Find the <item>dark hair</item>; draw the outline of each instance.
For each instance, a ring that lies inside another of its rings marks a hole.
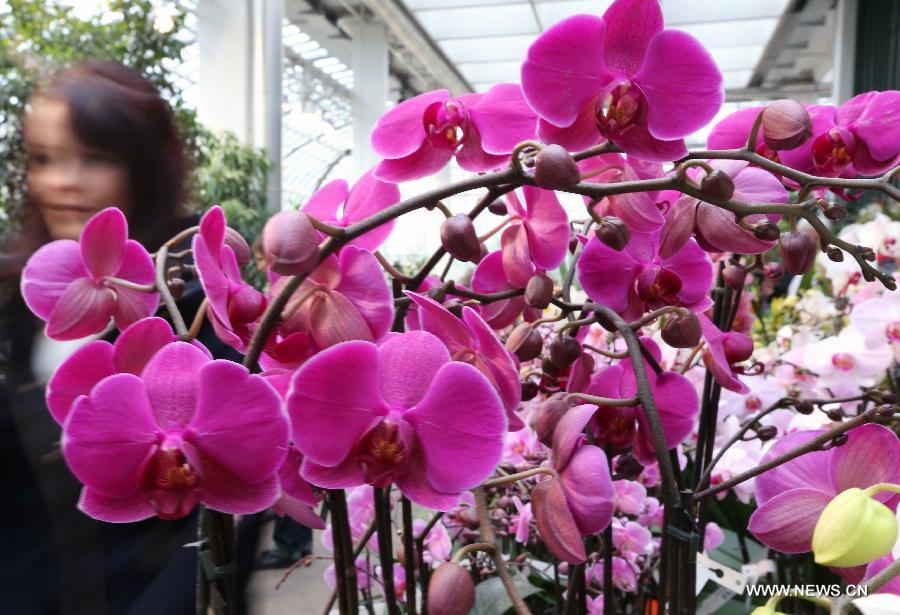
[[[61,100],[68,104],[73,131],[85,145],[108,152],[125,163],[128,171],[131,211],[127,212],[130,236],[153,250],[176,232],[182,215],[188,164],[182,140],[175,125],[171,109],[152,83],[137,71],[116,62],[91,60],[83,62],[58,72],[47,85],[37,91],[35,97],[43,96]]]

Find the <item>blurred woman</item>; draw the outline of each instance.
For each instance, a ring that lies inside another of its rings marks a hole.
[[[66,466],[59,449],[60,431],[44,405],[44,386],[55,368],[87,339],[62,343],[45,338],[42,327],[15,292],[6,313],[8,360],[0,398],[0,475],[5,496],[0,511],[0,538],[4,547],[0,562],[0,593],[3,613],[44,614],[67,613],[193,613],[196,551],[181,547],[195,535],[196,520],[190,517],[175,523],[153,519],[140,523],[116,525],[94,521],[76,508],[80,486]],[[134,70],[116,63],[92,61],[62,71],[32,97],[23,126],[27,158],[27,198],[21,234],[8,246],[5,262],[19,265],[5,281],[17,287],[17,276],[27,257],[46,241],[77,238],[90,216],[107,207],[118,206],[127,216],[131,236],[153,251],[188,223],[182,215],[187,167],[184,149],[169,107],[150,82]],[[179,304],[189,320],[202,299],[199,293],[186,293]],[[214,353],[220,350],[211,334],[203,335]]]

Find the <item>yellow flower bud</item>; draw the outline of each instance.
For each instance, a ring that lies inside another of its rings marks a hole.
[[[774,606],[765,605],[758,607],[752,611],[750,615],[787,615],[779,611],[776,611]]]
[[[817,564],[838,567],[851,567],[869,563],[889,553],[896,541],[898,533],[897,519],[892,511],[880,502],[872,498],[871,494],[858,488],[850,488],[837,495],[823,510],[816,525],[812,541],[812,548]]]

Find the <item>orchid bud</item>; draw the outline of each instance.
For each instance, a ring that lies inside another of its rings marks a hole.
[[[744,287],[747,273],[742,267],[735,265],[729,265],[722,271],[723,280],[728,287],[735,291],[740,290]]]
[[[234,229],[230,227],[225,227],[224,243],[231,248],[235,255],[238,265],[242,267],[249,263],[251,259],[251,250],[246,240]]]
[[[616,457],[615,468],[616,472],[624,479],[635,479],[644,471],[644,466],[636,459],[632,453],[625,453]]]
[[[569,152],[561,146],[553,144],[543,147],[536,156],[534,178],[537,186],[550,190],[565,190],[577,184],[580,180],[580,172],[576,162]]]
[[[834,409],[830,409],[825,412],[826,416],[831,420],[837,422],[841,422],[845,418],[843,411],[839,408]]]
[[[502,199],[497,199],[488,205],[488,211],[494,215],[503,216],[507,215],[508,209],[506,204]]]
[[[553,478],[540,482],[532,488],[531,496],[532,510],[538,531],[548,550],[560,560],[573,564],[578,564],[586,561],[587,557],[581,534],[569,509],[560,479]]]
[[[791,231],[783,234],[778,242],[782,256],[784,267],[788,272],[794,275],[803,275],[813,266],[818,249],[818,242],[809,234],[798,231]]]
[[[454,561],[441,563],[432,574],[428,587],[427,607],[430,615],[466,615],[475,603],[475,590],[473,581],[468,571]]]
[[[842,250],[836,246],[831,245],[826,248],[826,254],[829,259],[834,262],[843,262],[844,258],[844,254]]]
[[[846,218],[847,214],[847,208],[842,204],[833,202],[823,201],[821,207],[826,218],[836,221],[840,221]]]
[[[529,379],[521,383],[521,389],[522,401],[528,401],[536,397],[539,391],[539,385],[534,381]]]
[[[574,254],[578,248],[579,242],[577,237],[574,233],[570,233],[570,237],[568,246],[568,250],[570,254]]]
[[[670,346],[674,348],[693,348],[699,344],[702,336],[700,321],[696,315],[692,313],[684,315],[676,313],[668,317],[662,328],[661,333],[662,339]]]
[[[812,540],[812,550],[817,564],[845,568],[867,564],[888,554],[897,540],[898,530],[896,516],[888,507],[871,497],[870,492],[854,487],[842,492],[829,502],[821,513],[815,527]]]
[[[860,251],[860,255],[866,260],[874,263],[877,259],[875,252],[870,248],[866,246],[862,246]]]
[[[797,412],[804,415],[808,415],[812,414],[815,408],[811,402],[807,401],[799,401],[794,404],[794,406]]]
[[[549,348],[549,353],[552,360],[559,368],[564,369],[573,364],[581,355],[581,344],[573,337],[566,335],[553,340]]]
[[[175,277],[168,282],[168,287],[172,295],[176,300],[182,297],[186,287],[186,284],[183,278]]]
[[[767,279],[773,280],[777,280],[781,278],[784,274],[784,269],[780,263],[774,262],[768,262],[763,267],[763,273]]]
[[[754,236],[758,239],[764,241],[774,241],[778,239],[781,233],[776,224],[769,221],[764,221],[754,226],[752,231]]]
[[[262,314],[266,307],[266,300],[263,295],[250,286],[242,286],[229,295],[227,306],[227,314],[230,321],[234,324],[252,322]]]
[[[747,360],[752,356],[753,350],[753,341],[749,336],[738,333],[730,333],[725,336],[723,340],[723,349],[726,359],[730,364],[739,363]]]
[[[764,442],[772,439],[777,436],[778,431],[776,426],[771,425],[767,425],[759,428],[756,433],[759,440]]]
[[[442,225],[440,231],[441,243],[444,249],[455,258],[463,262],[477,262],[481,253],[482,246],[478,239],[473,222],[468,215],[460,213],[445,220]]]
[[[447,309],[450,313],[459,318],[463,317],[462,316],[462,312],[463,304],[457,299],[451,299],[444,304],[445,309]]]
[[[620,218],[613,216],[606,216],[595,230],[596,237],[602,242],[614,250],[621,251],[628,243],[630,239],[630,232],[626,224]]]
[[[538,357],[541,353],[543,345],[543,341],[541,336],[529,323],[521,323],[511,332],[506,342],[506,348],[515,354],[520,361],[525,362],[530,361]]]
[[[477,258],[473,263],[476,264],[480,263],[482,259],[486,257],[489,253],[487,247],[482,243],[480,246],[480,252]]]
[[[769,604],[755,608],[749,615],[788,615],[780,611],[776,611],[774,606],[769,606]]]
[[[542,358],[541,368],[544,373],[552,376],[562,370],[549,356]]]
[[[552,439],[553,433],[558,422],[567,411],[569,407],[568,403],[564,401],[564,394],[555,394],[547,399],[537,407],[536,414],[532,426],[535,431],[539,441],[548,447],[552,447]]]
[[[731,177],[725,172],[719,169],[715,169],[703,178],[700,185],[701,191],[706,195],[716,199],[729,200],[733,195],[735,190],[735,186]]]
[[[802,105],[795,101],[787,99],[771,102],[762,112],[762,128],[763,138],[766,146],[775,151],[792,149],[799,146],[812,137],[812,123],[808,112]]]
[[[554,286],[553,280],[544,273],[539,273],[532,276],[529,280],[526,286],[524,296],[526,304],[532,307],[543,310],[549,305],[553,296]]]
[[[307,214],[294,210],[279,212],[270,218],[265,225],[262,236],[263,253],[270,269],[279,275],[306,275],[318,266],[319,254],[318,245],[319,237]]]

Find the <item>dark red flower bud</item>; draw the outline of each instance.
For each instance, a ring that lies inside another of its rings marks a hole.
[[[457,299],[451,299],[444,304],[444,307],[455,316],[462,317],[462,312],[463,304]]]
[[[577,249],[579,242],[577,237],[574,233],[570,233],[570,237],[568,247],[568,251],[573,255]]]
[[[561,371],[561,369],[549,356],[543,358],[541,367],[543,372],[551,376]]]
[[[186,283],[183,279],[179,277],[175,277],[168,282],[168,286],[171,294],[176,300],[181,298],[184,292],[186,287]]]
[[[807,233],[796,231],[783,233],[779,241],[779,245],[785,270],[794,275],[801,275],[807,272],[813,266],[818,249],[818,241]]]
[[[524,295],[525,301],[529,306],[542,310],[549,305],[553,296],[554,286],[553,280],[547,274],[539,273],[532,276],[529,280],[526,286]]]
[[[814,405],[810,402],[801,400],[802,401],[798,401],[793,405],[798,413],[806,415],[810,415],[815,409]]]
[[[521,323],[511,332],[506,342],[506,348],[517,356],[521,362],[526,362],[532,360],[538,357],[541,353],[543,345],[543,341],[540,334],[528,323]]]
[[[625,453],[616,457],[615,466],[616,473],[621,475],[624,479],[635,479],[641,474],[645,467],[636,459],[632,453]]]
[[[595,228],[595,233],[598,239],[611,248],[615,250],[620,251],[627,245],[630,239],[630,232],[626,224],[620,218],[613,216],[608,216]]]
[[[764,442],[772,439],[777,436],[778,431],[776,427],[772,425],[767,425],[759,428],[756,433],[759,440]]]
[[[227,305],[227,315],[232,324],[240,324],[252,322],[264,312],[267,303],[265,297],[251,286],[242,286],[230,294]]]
[[[224,243],[230,247],[234,253],[239,266],[242,267],[250,262],[251,258],[251,250],[246,240],[234,229],[226,226],[224,238]]]
[[[521,389],[522,401],[528,401],[536,397],[539,392],[539,385],[534,381],[529,379],[521,383]]]
[[[847,215],[847,208],[843,204],[821,200],[820,205],[826,218],[836,221],[840,221],[845,219]]]
[[[503,216],[507,215],[508,209],[506,204],[502,199],[497,199],[488,205],[488,211],[494,215]]]
[[[558,422],[561,418],[569,409],[569,405],[564,400],[565,394],[559,393],[550,397],[538,406],[532,426],[536,433],[539,441],[548,447],[552,447],[552,439],[553,433]]]
[[[781,233],[777,225],[769,221],[765,221],[757,224],[753,227],[753,233],[756,238],[763,241],[774,241],[778,239]]]
[[[763,138],[766,146],[775,151],[792,149],[799,146],[812,137],[812,123],[808,112],[802,105],[795,101],[787,99],[771,102],[762,112],[762,128]]]
[[[739,290],[744,287],[747,273],[742,267],[735,265],[727,265],[722,272],[723,280],[727,286],[733,290]]]
[[[564,369],[568,367],[578,359],[581,355],[581,344],[573,337],[566,335],[553,340],[549,348],[549,353],[552,360],[559,368]]]
[[[780,263],[774,262],[768,262],[763,267],[763,273],[767,279],[773,280],[777,280],[781,278],[784,274],[784,269]]]
[[[318,251],[319,236],[306,214],[298,211],[291,210],[278,212],[268,220],[263,230],[262,239],[263,253],[270,269],[281,275],[304,275],[312,271],[318,264],[319,249]]]
[[[676,313],[669,315],[661,331],[662,339],[670,346],[674,348],[692,348],[699,345],[702,333],[699,319],[695,314],[691,313],[685,315]]]
[[[839,409],[833,409],[827,410],[825,414],[831,420],[837,422],[841,422],[845,417],[844,413]]]
[[[863,246],[860,251],[861,256],[866,260],[872,262],[874,262],[878,259],[875,253],[870,247]]]
[[[843,251],[836,246],[831,245],[826,248],[826,254],[831,261],[836,262],[842,262],[844,259],[844,255]]]
[[[580,172],[576,162],[566,149],[556,144],[543,147],[536,156],[534,178],[537,186],[551,190],[565,190],[577,184],[580,180]]]
[[[730,364],[740,363],[747,360],[752,356],[753,348],[753,341],[749,336],[741,334],[734,334],[726,336],[723,342],[723,348],[726,359]]]
[[[735,186],[731,177],[726,173],[719,169],[715,169],[702,179],[700,186],[703,193],[713,198],[725,200],[731,199],[735,190]]]
[[[452,561],[442,563],[432,574],[429,582],[427,602],[428,612],[432,615],[466,615],[475,603],[475,587],[469,572],[457,563]]]
[[[455,258],[463,262],[477,262],[482,252],[482,245],[479,241],[473,222],[468,215],[460,213],[445,220],[440,229],[441,242],[444,249]]]

